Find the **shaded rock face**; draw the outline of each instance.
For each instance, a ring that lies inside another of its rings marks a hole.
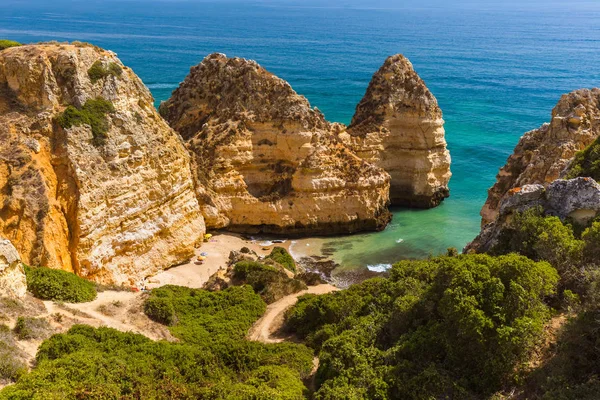
[[[0,239],[0,297],[21,298],[25,296],[27,288],[27,284],[23,264],[21,263],[19,255],[17,251],[10,241],[4,239]]]
[[[115,54],[89,45],[77,44],[40,44],[6,49],[0,53],[0,233],[12,241],[25,263],[63,269],[100,282],[130,283],[188,258],[204,233],[204,223],[194,190],[188,155],[180,138],[156,113],[151,95],[138,77],[118,60]],[[110,111],[103,113],[92,122],[71,118],[71,125],[60,119],[68,105],[84,110],[94,98],[112,104]]]
[[[365,95],[357,107],[354,117],[343,138],[359,157],[380,167],[391,175],[390,197],[392,205],[425,208],[435,207],[445,198],[449,196],[448,182],[451,176],[450,167],[450,154],[446,147],[444,124],[442,113],[435,98],[415,71],[410,61],[401,55],[396,55],[388,58],[383,65],[373,76]]]
[[[521,138],[514,151],[498,174],[496,183],[488,192],[488,198],[481,211],[482,221],[482,226],[495,220],[503,200],[508,195],[510,190],[519,187],[530,184],[539,184],[545,186],[562,176],[577,152],[591,144],[600,134],[600,89],[581,89],[563,96],[553,110],[551,122],[535,130],[528,132]]]
[[[559,217],[562,221],[569,220],[585,224],[600,214],[600,185],[591,178],[577,178],[569,180],[558,179],[546,186],[539,184],[526,185],[522,187],[511,189],[501,201],[495,220],[483,227],[481,233],[466,247],[465,251],[487,252],[497,244],[503,229],[510,223],[512,215],[536,207],[541,207],[545,214]]]
[[[229,58],[221,54],[212,54],[190,70],[190,74],[160,110],[172,127],[182,135],[192,156],[197,193],[207,225],[214,228],[226,228],[233,231],[296,234],[333,234],[382,229],[391,220],[388,208],[390,176],[379,168],[360,159],[341,142],[337,135],[343,127],[328,123],[319,111],[311,108],[306,98],[296,94],[289,84],[266,71],[255,62],[239,58]]]

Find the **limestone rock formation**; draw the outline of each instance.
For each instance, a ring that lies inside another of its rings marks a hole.
[[[450,167],[450,154],[446,147],[444,121],[436,99],[416,72],[408,59],[401,55],[395,55],[388,58],[380,69],[374,74],[364,97],[358,105],[350,126],[343,137],[359,157],[382,168],[391,175],[390,197],[392,205],[426,208],[435,207],[445,198],[449,196],[448,182],[451,176]]]
[[[0,297],[19,298],[26,296],[27,284],[23,264],[21,263],[19,255],[17,251],[10,241],[4,239],[0,239]]]
[[[502,199],[495,220],[483,227],[479,236],[466,247],[466,251],[473,250],[477,252],[487,252],[497,244],[502,231],[510,222],[513,214],[535,207],[541,207],[546,215],[554,215],[565,221],[574,221],[584,225],[600,214],[600,185],[591,178],[576,178],[568,180],[558,179],[546,186],[539,184],[533,184],[511,189]]]
[[[382,229],[391,219],[387,209],[389,192],[389,175],[379,168],[360,159],[339,140],[337,134],[341,127],[327,122],[319,111],[311,108],[306,98],[295,93],[289,84],[266,71],[255,62],[239,58],[228,58],[222,54],[211,54],[195,67],[169,100],[161,105],[160,112],[186,141],[193,160],[197,192],[208,227],[224,227],[236,231],[296,234],[330,234]]]
[[[535,130],[526,133],[520,140],[513,153],[498,174],[496,183],[488,192],[488,198],[481,211],[482,225],[492,222],[497,216],[500,205],[511,189],[530,184],[540,184],[546,186],[561,176],[577,152],[591,144],[600,134],[600,89],[582,89],[562,96],[552,113],[551,122]]]
[[[12,241],[25,263],[64,269],[101,282],[130,283],[188,258],[204,233],[204,223],[194,190],[187,152],[180,138],[155,111],[151,94],[138,77],[120,62],[114,53],[90,45],[49,43],[10,48],[0,52],[0,234]]]

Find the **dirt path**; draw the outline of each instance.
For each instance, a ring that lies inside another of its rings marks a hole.
[[[287,296],[268,306],[265,313],[253,326],[246,337],[250,340],[266,343],[276,343],[283,342],[286,338],[273,335],[282,327],[285,311],[294,305],[297,301],[299,296],[306,294],[324,294],[339,290],[334,286],[327,284],[320,284],[322,285],[312,286],[306,290]]]

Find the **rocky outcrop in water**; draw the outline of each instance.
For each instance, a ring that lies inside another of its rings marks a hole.
[[[27,288],[27,284],[23,264],[21,263],[19,255],[17,251],[10,241],[4,239],[0,239],[0,297],[21,298],[25,296]]]
[[[526,185],[522,187],[511,189],[501,201],[495,220],[483,227],[478,237],[466,247],[466,251],[472,250],[478,252],[488,252],[497,244],[503,229],[509,225],[514,214],[536,207],[540,207],[546,215],[558,216],[562,221],[572,221],[584,226],[600,214],[600,185],[591,178],[577,178],[569,180],[558,179],[546,186],[539,184]]]
[[[188,258],[204,233],[204,224],[195,193],[189,165],[190,158],[180,138],[156,113],[151,94],[136,75],[119,61],[115,54],[93,46],[76,44],[42,44],[10,48],[0,52],[0,234],[11,240],[25,263],[64,269],[101,282],[130,283]]]
[[[562,176],[576,153],[591,144],[600,134],[600,89],[582,89],[562,96],[552,113],[552,118],[550,123],[527,133],[522,137],[506,164],[499,172],[496,183],[488,192],[488,198],[481,211],[482,221],[482,226],[495,220],[497,216],[502,203],[512,189],[531,184],[539,184],[545,186]]]
[[[198,197],[208,226],[236,231],[295,234],[333,234],[382,229],[389,221],[389,175],[379,168],[359,158],[340,141],[337,134],[344,127],[328,123],[319,111],[311,108],[306,98],[297,94],[288,83],[271,74],[255,62],[239,58],[229,58],[221,54],[211,54],[195,67],[169,100],[161,105],[161,113],[186,142],[192,157]]]
[[[451,176],[450,167],[450,154],[446,147],[444,121],[436,99],[416,72],[409,60],[401,55],[396,55],[388,58],[383,65],[373,76],[365,95],[356,108],[356,112],[346,133],[342,135],[344,139],[359,157],[384,169],[391,177],[390,197],[392,205],[426,208],[435,207],[445,198],[449,196],[448,182]]]

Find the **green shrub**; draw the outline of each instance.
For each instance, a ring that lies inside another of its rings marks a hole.
[[[68,129],[73,126],[90,125],[92,132],[94,145],[98,146],[105,145],[107,138],[107,133],[109,129],[109,121],[107,115],[115,111],[113,104],[109,101],[102,98],[87,100],[83,107],[79,109],[73,106],[68,106],[62,114],[58,117],[57,121],[64,129]]]
[[[271,259],[284,267],[294,273],[296,273],[296,264],[292,256],[288,252],[284,247],[275,246],[267,257],[267,259]]]
[[[18,42],[10,40],[2,39],[0,39],[0,51],[5,49],[7,48],[21,46],[22,44]]]
[[[94,283],[86,280],[72,273],[43,267],[31,268],[26,271],[27,279],[27,289],[36,297],[43,300],[49,300],[62,301],[74,303],[88,302],[94,300],[97,294]]]
[[[144,302],[144,311],[147,316],[151,319],[155,321],[163,324],[169,326],[176,325],[177,319],[174,308],[172,303],[171,298],[166,297],[152,296]]]
[[[122,69],[117,63],[113,62],[109,62],[106,68],[101,61],[97,60],[88,70],[88,75],[93,84],[94,83],[110,75],[117,77],[120,77],[122,74]]]
[[[55,335],[40,346],[36,359],[36,367],[28,374],[21,377],[17,384],[0,391],[0,399],[38,398],[43,399],[83,398],[88,399],[120,398],[157,399],[303,399],[306,389],[302,381],[312,370],[313,352],[305,346],[291,343],[267,344],[245,341],[245,336],[251,326],[265,311],[266,305],[250,286],[233,287],[217,292],[174,286],[165,286],[151,291],[144,308],[161,315],[166,304],[174,323],[169,329],[181,341],[177,343],[163,341],[155,342],[141,335],[121,332],[112,329],[75,325],[67,333]],[[147,304],[161,304],[156,308]]]
[[[571,179],[579,177],[590,177],[597,181],[600,180],[600,139],[596,139],[591,145],[576,154],[569,168],[567,175],[567,179]]]
[[[42,318],[22,317],[18,317],[14,330],[14,334],[15,333],[19,340],[44,339],[50,336],[52,329],[49,324],[47,320]]]
[[[262,298],[267,304],[272,303],[283,297],[307,289],[306,284],[299,280],[288,277],[286,273],[272,266],[265,265],[258,262],[247,261],[243,261],[235,264],[233,277],[238,283],[250,285]]]
[[[266,306],[259,296],[255,294],[250,286],[232,287],[222,291],[210,292],[205,290],[168,285],[152,290],[143,308],[149,317],[157,321],[171,326],[170,330],[176,336],[190,343],[202,343],[210,341],[215,341],[220,337],[242,339],[256,320],[264,313]]]
[[[376,278],[351,287],[347,290],[320,296],[303,296],[286,316],[287,326],[319,351],[320,365],[317,375],[318,390],[315,399],[352,398],[383,398],[403,399],[452,398],[469,399],[484,398],[516,378],[531,349],[539,342],[550,311],[543,299],[554,292],[559,275],[548,263],[534,261],[513,254],[508,256],[466,255],[439,257],[422,261],[404,261],[394,265],[388,278]]]

